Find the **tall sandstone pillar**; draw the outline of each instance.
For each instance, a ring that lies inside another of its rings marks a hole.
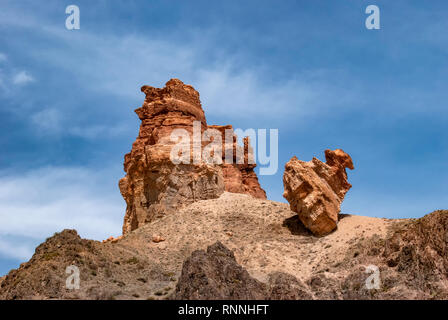
[[[170,136],[172,131],[176,129],[184,129],[193,137],[193,121],[200,121],[201,133],[209,128],[227,128],[232,126],[207,126],[205,115],[199,98],[199,94],[192,86],[188,85],[177,79],[170,79],[164,88],[156,88],[149,86],[142,86],[141,91],[146,95],[142,106],[135,111],[142,122],[137,139],[133,143],[131,152],[125,155],[124,168],[126,176],[119,181],[120,191],[127,205],[123,228],[123,235],[153,220],[166,214],[173,214],[181,207],[194,201],[217,198],[225,191],[241,193],[246,193],[259,198],[266,198],[265,192],[260,186],[254,170],[255,164],[247,164],[247,156],[244,164],[208,164],[202,161],[198,163],[180,164],[173,163],[170,158],[171,150],[176,143],[171,140]],[[191,138],[190,150],[193,150]],[[250,147],[247,142],[246,150]]]

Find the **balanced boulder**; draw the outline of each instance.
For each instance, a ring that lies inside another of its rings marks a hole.
[[[289,202],[291,210],[298,213],[299,218],[305,226],[314,234],[320,236],[328,234],[336,228],[341,204],[344,199],[345,195],[352,186],[347,180],[346,168],[353,170],[354,168],[351,157],[341,149],[333,150],[325,150],[326,164],[314,157],[311,161],[307,162],[299,160],[294,156],[285,166],[285,170],[283,178],[284,190],[283,196]]]

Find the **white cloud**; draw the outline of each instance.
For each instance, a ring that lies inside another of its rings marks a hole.
[[[0,67],[1,65],[0,72],[0,94],[4,94],[7,95],[11,94],[14,90],[14,86],[21,86],[35,81],[34,77],[30,73],[26,71],[16,71],[16,68],[12,62],[8,60],[8,57],[4,53],[0,52]]]
[[[59,133],[61,129],[61,124],[62,118],[61,114],[57,109],[48,108],[39,111],[31,116],[31,120],[34,125],[42,131],[46,133]]]
[[[13,258],[29,258],[34,249],[34,244],[37,240],[41,241],[53,234],[67,228],[76,229],[81,236],[98,240],[105,239],[111,235],[118,236],[121,232],[122,218],[125,212],[125,204],[118,190],[117,181],[113,181],[111,171],[105,170],[91,170],[79,168],[46,167],[15,175],[0,173],[0,237],[0,253]],[[29,244],[10,239],[21,238],[30,239]]]
[[[76,90],[94,90],[96,94],[123,97],[132,103],[139,104],[143,103],[143,96],[139,91],[140,86],[146,84],[160,87],[171,78],[178,78],[188,84],[192,85],[199,91],[207,117],[227,117],[226,122],[230,118],[277,120],[282,123],[303,121],[305,116],[322,115],[331,116],[358,106],[355,102],[360,95],[359,88],[350,81],[351,85],[347,86],[337,70],[312,70],[299,74],[295,74],[276,82],[271,77],[272,71],[270,66],[254,66],[243,62],[248,58],[233,54],[222,54],[216,44],[216,39],[222,31],[217,27],[212,30],[183,30],[189,37],[187,42],[182,39],[160,39],[153,35],[144,33],[119,35],[103,33],[99,35],[86,31],[75,34],[57,26],[47,25],[40,31],[60,45],[40,47],[36,46],[27,51],[31,59],[60,70],[64,77],[76,79],[83,87]],[[82,115],[75,112],[69,114],[64,109],[64,117],[60,119],[66,131],[87,138],[95,138],[98,132],[106,128],[97,124],[82,125],[76,120]],[[104,108],[107,114],[123,114],[123,109],[113,109],[106,105],[97,105],[98,110]],[[117,134],[125,131],[121,125],[112,131]],[[331,80],[336,78],[341,79],[337,84]],[[32,25],[22,27],[32,28]],[[213,60],[210,56],[218,57]]]
[[[33,77],[26,71],[20,71],[20,72],[14,75],[13,78],[13,83],[17,85],[24,85],[28,83],[33,82],[35,81]]]
[[[161,87],[171,78],[178,78],[186,83],[194,86],[200,93],[204,108],[207,116],[223,116],[249,118],[281,119],[288,120],[293,113],[296,121],[303,116],[320,114],[323,110],[333,112],[347,110],[352,106],[357,88],[353,84],[349,91],[346,87],[327,80],[330,73],[333,79],[340,71],[326,70],[319,70],[292,76],[279,82],[274,82],[267,76],[270,72],[268,67],[236,67],[238,59],[234,56],[228,56],[217,63],[210,62],[204,63],[203,53],[209,45],[205,37],[185,44],[134,35],[117,37],[112,35],[99,37],[85,32],[80,38],[67,37],[67,33],[53,30],[47,30],[54,38],[64,42],[64,46],[45,48],[45,54],[34,51],[36,58],[45,59],[45,63],[66,71],[79,79],[79,83],[87,84],[85,89],[97,91],[104,94],[124,97],[130,101],[144,101],[139,89],[144,84]],[[72,55],[68,55],[60,50],[70,45]],[[79,58],[85,56],[90,56],[94,64]],[[108,113],[115,111],[106,106]],[[76,54],[76,50],[82,50],[83,54]]]
[[[85,127],[81,126],[74,126],[68,129],[67,134],[87,139],[98,139],[98,137],[107,137],[111,138],[116,137],[129,130],[128,126],[121,124],[109,126],[103,125],[90,125]],[[136,129],[134,127],[134,132]]]
[[[38,133],[45,135],[70,136],[80,137],[86,139],[98,139],[98,137],[116,137],[130,129],[122,123],[111,125],[99,125],[91,124],[84,126],[80,124],[73,123],[73,117],[68,117],[63,114],[60,109],[53,108],[45,108],[31,115],[31,122],[37,129]]]
[[[6,87],[5,86],[4,77],[2,69],[0,69],[0,89],[5,90]],[[1,94],[1,90],[0,92]]]
[[[346,90],[335,86],[321,79],[312,79],[308,74],[303,74],[300,80],[296,78],[291,78],[282,82],[270,84],[263,81],[261,75],[254,70],[241,70],[238,74],[230,72],[230,68],[222,67],[220,69],[200,70],[197,77],[197,87],[201,94],[206,113],[229,118],[235,117],[251,119],[255,118],[264,118],[270,121],[277,119],[286,120],[292,120],[297,123],[306,116],[321,114],[325,110],[332,113],[331,107],[340,106],[339,112],[350,109],[351,94]]]
[[[18,243],[15,241],[11,241],[6,238],[8,237],[0,237],[0,254],[4,256],[24,262],[29,259],[33,255],[34,249],[29,245]]]

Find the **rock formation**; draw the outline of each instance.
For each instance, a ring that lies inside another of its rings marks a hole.
[[[119,236],[115,238],[112,236],[111,236],[108,238],[102,241],[102,243],[107,243],[112,242],[110,243],[115,243],[119,241],[123,238],[122,234],[121,236]]]
[[[206,126],[205,116],[200,103],[198,91],[178,80],[170,80],[163,89],[144,86],[140,89],[147,95],[143,105],[135,111],[142,122],[139,133],[130,153],[125,156],[124,169],[127,175],[119,181],[120,190],[127,204],[127,208],[123,228],[124,234],[133,230],[159,216],[173,212],[182,205],[196,200],[214,198],[218,197],[224,190],[221,168],[208,165],[204,163],[194,164],[174,164],[170,158],[171,149],[175,144],[170,138],[171,132],[175,129],[183,129],[192,134],[193,121],[201,121],[201,133],[205,130]]]
[[[285,166],[285,170],[283,178],[284,188],[284,192],[283,196],[288,200],[292,211],[297,212],[302,223],[314,234],[319,236],[327,234],[336,229],[341,204],[344,199],[345,195],[351,187],[347,180],[346,168],[353,170],[354,168],[352,160],[350,156],[340,149],[333,150],[325,150],[326,164],[315,158],[308,162],[301,161],[294,156]]]
[[[199,299],[203,300],[214,299],[241,299],[248,300],[261,299],[265,298],[265,294],[266,288],[264,284],[251,277],[248,272],[237,263],[233,253],[220,242],[216,243],[208,247],[206,251],[202,250],[196,250],[184,262],[181,275],[177,285],[174,299],[178,300],[191,299]]]
[[[308,300],[313,298],[313,296],[302,282],[293,276],[282,272],[274,272],[268,275],[268,283],[264,283],[250,276],[247,270],[238,264],[232,251],[218,241],[212,245],[208,246],[207,250],[196,250],[184,261],[181,275],[177,284],[175,292],[172,298],[178,300],[220,300],[224,299],[233,300],[255,300],[259,299],[266,300]]]
[[[255,165],[247,164],[213,164],[202,160],[200,154],[197,160],[195,150],[205,147],[201,137],[208,128],[204,112],[202,108],[198,93],[192,86],[186,85],[177,79],[170,79],[162,89],[144,85],[141,90],[146,96],[143,105],[135,111],[142,122],[140,128],[139,135],[133,144],[131,152],[125,156],[124,169],[126,176],[120,180],[119,185],[121,193],[127,204],[126,214],[124,220],[123,235],[156,218],[174,212],[181,207],[189,203],[199,200],[217,198],[225,190],[236,192],[251,194],[257,197],[265,198],[265,194],[258,183],[254,170]],[[190,152],[186,153],[186,158],[190,161],[175,163],[170,158],[172,148],[179,143],[172,140],[171,135],[175,129],[183,130],[193,138],[182,142]],[[194,123],[199,123],[199,146],[194,139]]]
[[[243,138],[244,146],[240,146],[237,142],[237,136],[234,134],[232,125],[223,126],[209,125],[208,128],[217,130],[221,133],[222,145],[222,166],[221,164],[226,192],[249,194],[256,198],[266,199],[266,194],[259,184],[257,176],[254,170],[256,164],[249,160],[252,156],[253,151],[250,145],[248,137]],[[225,158],[226,151],[230,151],[233,156],[230,164],[226,163]],[[226,143],[226,131],[229,136],[231,136],[231,143]]]

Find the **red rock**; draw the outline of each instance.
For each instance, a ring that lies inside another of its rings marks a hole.
[[[122,234],[121,236],[119,236],[115,238],[112,239],[111,242],[114,243],[118,242],[119,240],[123,239],[123,238]]]
[[[122,239],[123,237],[124,236],[119,236],[115,238],[112,236],[111,236],[105,240],[102,241],[102,243],[109,243],[107,242],[115,243]]]
[[[244,147],[237,144],[237,136],[234,134],[232,125],[221,126],[213,125],[209,125],[208,128],[217,130],[221,132],[222,136],[223,149],[222,154],[222,171],[224,179],[225,189],[227,192],[248,194],[256,198],[267,199],[265,191],[261,187],[254,169],[257,165],[249,162],[249,153],[251,149],[248,136],[244,138]],[[230,149],[233,154],[233,160],[231,164],[226,163],[225,158],[225,151]],[[233,139],[231,144],[226,143],[225,131],[228,130],[229,134]]]
[[[292,211],[297,212],[300,219],[305,226],[316,235],[324,235],[329,233],[337,227],[338,215],[340,211],[340,206],[346,194],[351,187],[347,180],[346,168],[354,169],[353,163],[351,157],[342,150],[338,149],[333,151],[329,150],[325,150],[326,164],[315,158],[308,162],[301,161],[294,157],[285,165],[285,170],[283,178],[284,188],[284,192],[283,196],[288,200]]]
[[[155,243],[157,243],[165,241],[166,239],[158,235],[154,235],[152,238],[152,241]]]
[[[115,238],[112,236],[110,236],[110,237],[102,241],[102,243],[106,243],[111,241]]]
[[[149,86],[144,86],[140,89],[146,96],[143,105],[135,111],[142,122],[137,139],[133,144],[131,152],[125,155],[124,168],[126,176],[120,180],[119,185],[120,191],[127,204],[123,227],[123,235],[161,216],[174,213],[181,207],[195,201],[216,198],[226,191],[251,194],[256,197],[266,198],[254,171],[255,164],[224,164],[208,163],[202,159],[188,163],[174,164],[170,159],[171,149],[178,143],[171,140],[171,133],[176,129],[184,129],[192,138],[194,130],[194,121],[198,122],[201,136],[207,128],[225,128],[217,126],[208,127],[199,97],[199,93],[192,87],[177,79],[172,79],[167,82],[165,87],[160,89]],[[185,144],[190,153],[188,156],[193,160],[195,147],[194,140],[192,139]],[[199,149],[203,148],[208,142],[199,142]]]

